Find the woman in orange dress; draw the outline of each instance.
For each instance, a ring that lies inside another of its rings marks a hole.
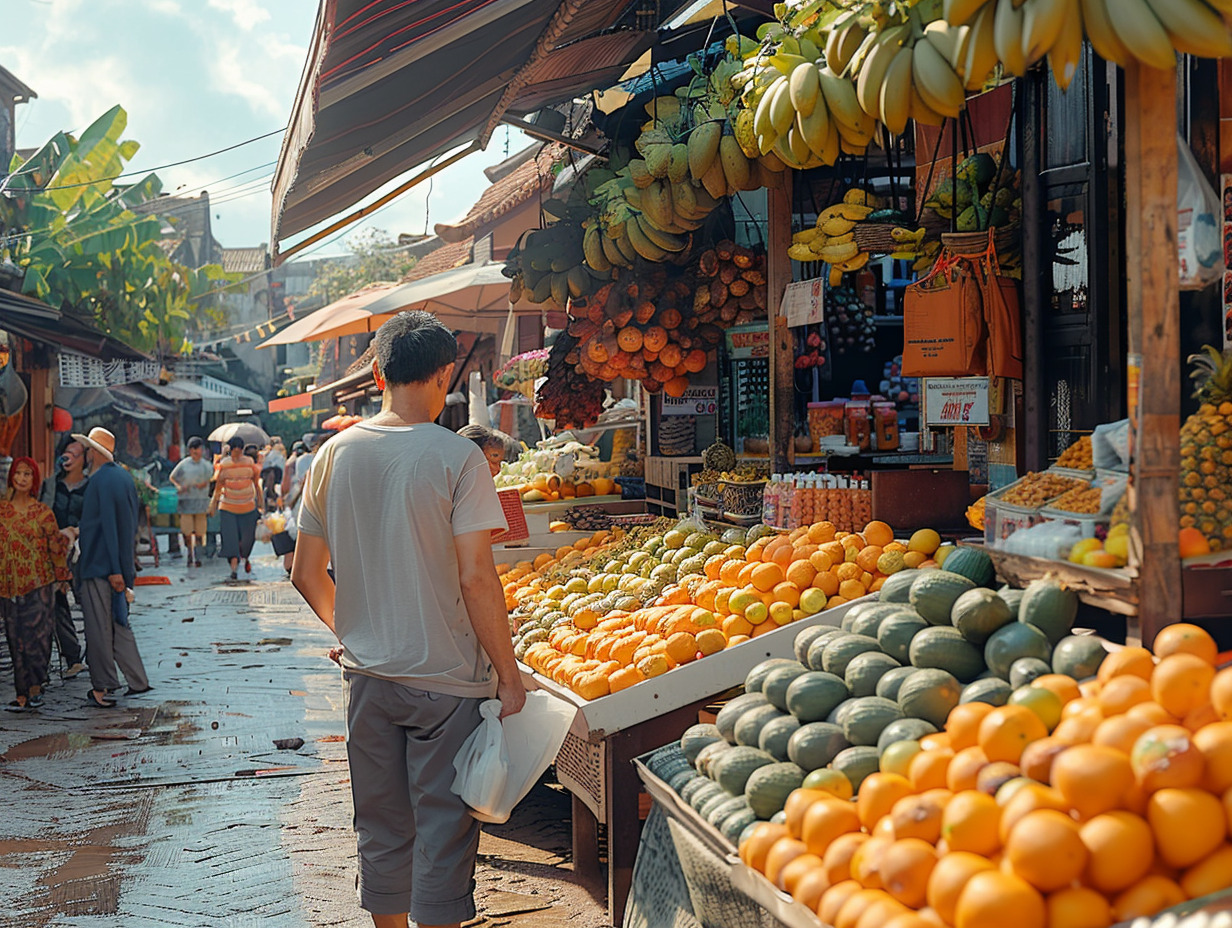
[[[231,567],[230,579],[236,580],[239,561],[243,560],[246,573],[251,573],[250,555],[255,539],[256,524],[264,509],[263,499],[259,489],[259,463],[244,453],[244,441],[236,436],[229,439],[229,454],[218,463],[216,470],[216,488],[208,510],[210,516],[217,509],[221,514],[222,556],[228,559]]]
[[[53,511],[31,495],[40,484],[39,465],[30,457],[18,457],[13,461],[8,474],[9,494],[0,503],[0,611],[13,664],[16,699],[5,708],[11,711],[25,711],[43,705],[42,685],[47,678],[52,646],[54,619],[54,593],[57,583],[66,584],[71,578],[66,559],[72,530],[59,530]]]

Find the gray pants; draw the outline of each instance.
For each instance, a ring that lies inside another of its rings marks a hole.
[[[451,787],[455,773],[453,760],[466,738],[479,726],[479,700],[430,693],[376,677],[346,671],[344,678],[347,708],[347,745],[359,855],[359,899],[361,907],[374,914],[409,913],[415,923],[434,925],[465,921],[475,917],[473,880],[480,825]]]
[[[132,630],[117,624],[112,620],[112,588],[106,578],[88,578],[80,581],[81,603],[83,611],[89,669],[93,690],[118,689],[119,683],[116,666],[122,671],[129,687],[135,690],[147,689],[149,683]]]

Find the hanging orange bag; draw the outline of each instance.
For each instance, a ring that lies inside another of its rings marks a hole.
[[[911,377],[953,377],[981,375],[988,373],[986,358],[987,331],[980,283],[971,266],[962,260],[948,259],[943,255],[928,276],[906,288],[904,300],[904,344],[902,374]]]

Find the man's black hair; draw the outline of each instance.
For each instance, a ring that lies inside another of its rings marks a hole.
[[[237,448],[243,449],[245,444],[243,439],[238,436],[232,436],[227,443],[228,448],[232,449]]]
[[[204,440],[198,436],[193,436],[187,441],[187,446],[189,450],[199,447],[204,447]]]
[[[405,311],[399,313],[384,323],[378,330],[375,341],[377,362],[386,383],[393,386],[425,382],[443,368],[457,359],[457,343],[453,333],[432,314],[422,311]]]

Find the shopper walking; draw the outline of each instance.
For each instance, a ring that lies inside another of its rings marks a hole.
[[[484,455],[473,443],[433,423],[444,409],[458,348],[452,333],[429,313],[404,311],[382,325],[376,337],[375,381],[384,392],[382,413],[341,433],[318,451],[305,485],[292,581],[318,616],[338,635],[347,709],[348,752],[359,854],[359,901],[378,927],[407,925],[408,913],[420,927],[456,925],[475,916],[473,877],[480,825],[452,789],[454,755],[480,721],[478,707],[483,698],[499,697],[505,716],[521,710],[526,698],[512,649],[503,594],[491,555],[490,532],[506,525]],[[327,570],[332,561],[337,588]]]
[[[66,584],[70,577],[66,561],[72,530],[61,531],[50,508],[31,496],[39,484],[39,467],[30,457],[18,457],[12,463],[8,477],[9,494],[0,503],[0,616],[3,620],[14,672],[16,699],[6,707],[12,711],[23,711],[43,705],[42,685],[47,678],[51,652],[55,611],[53,587],[56,582]]]
[[[187,566],[200,568],[202,564],[197,548],[198,544],[204,546],[208,535],[206,511],[209,507],[210,495],[209,485],[214,475],[214,465],[204,457],[205,443],[200,437],[195,436],[188,441],[189,456],[178,463],[169,476],[169,481],[177,490],[177,505],[181,530],[188,553]]]
[[[110,694],[119,688],[117,665],[127,681],[126,695],[138,695],[151,689],[127,615],[126,593],[135,579],[135,550],[138,515],[138,500],[132,478],[114,462],[115,436],[104,428],[95,428],[87,435],[73,434],[85,446],[91,472],[84,503],[79,534],[80,559],[78,565],[87,643],[87,659],[93,688],[85,704],[102,709],[116,705]]]
[[[236,435],[228,441],[229,455],[218,462],[215,489],[207,511],[210,516],[217,510],[221,512],[222,556],[229,561],[231,568],[230,580],[237,580],[239,560],[243,560],[245,572],[251,574],[250,554],[255,541],[256,523],[265,510],[259,489],[259,466],[255,460],[244,453],[244,441]]]
[[[266,509],[271,509],[277,505],[286,461],[285,448],[280,438],[273,437],[262,460],[261,482],[265,498]]]
[[[84,446],[76,440],[71,440],[65,445],[59,460],[60,474],[44,481],[40,501],[51,508],[59,529],[75,529],[79,526],[88,478],[84,471],[86,463]],[[77,633],[68,594],[70,588],[77,605],[81,606],[81,595],[76,579],[76,551],[71,549],[68,556],[68,568],[72,576],[67,587],[58,584],[54,591],[55,609],[55,640],[59,649],[63,678],[72,678],[84,670],[83,653]]]

